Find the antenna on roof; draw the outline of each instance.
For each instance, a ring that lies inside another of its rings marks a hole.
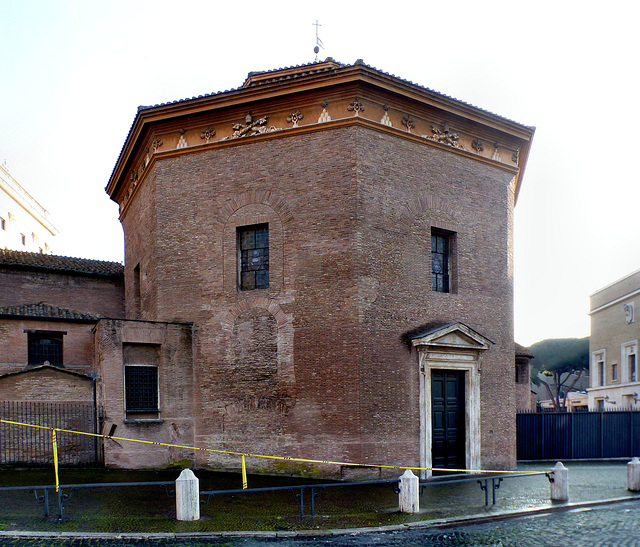
[[[320,49],[324,49],[323,41],[319,38],[318,34],[318,30],[319,26],[323,26],[319,23],[317,19],[316,22],[312,25],[316,27],[316,44],[314,48],[315,58],[315,62],[319,61],[318,60],[318,54],[320,51]]]

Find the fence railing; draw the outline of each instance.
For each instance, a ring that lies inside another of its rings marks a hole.
[[[550,460],[630,458],[640,455],[640,411],[617,411],[557,412],[518,412],[517,417],[517,459],[521,461]]]
[[[46,403],[22,401],[0,401],[0,420],[4,420],[28,423],[46,428],[54,428],[84,431],[98,433],[100,426],[100,411],[90,404],[56,403]],[[35,428],[20,428],[0,423],[0,465],[51,465],[54,459],[51,443],[51,432],[45,429]],[[60,432],[57,437],[58,451],[58,464],[63,465],[75,466],[90,465],[102,465],[104,461],[103,442],[101,438],[75,435],[70,433]]]

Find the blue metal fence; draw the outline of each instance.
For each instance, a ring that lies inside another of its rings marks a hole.
[[[629,458],[640,455],[640,411],[623,411],[555,412],[518,412],[517,417],[517,459],[521,461],[587,459]]]

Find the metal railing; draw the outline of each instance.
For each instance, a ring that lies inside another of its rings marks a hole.
[[[48,466],[52,464],[54,458],[51,445],[51,432],[44,428],[76,429],[97,433],[100,426],[100,411],[92,404],[58,403],[47,403],[24,401],[0,401],[0,419],[18,422],[26,422],[41,427],[19,428],[0,422],[0,465]],[[91,465],[102,465],[104,461],[103,439],[90,436],[81,436],[61,431],[57,439],[59,464],[76,466]]]
[[[316,516],[316,503],[326,489],[340,487],[349,487],[354,488],[375,485],[389,485],[396,494],[400,492],[399,487],[399,478],[391,479],[366,481],[340,482],[240,489],[208,490],[200,492],[201,506],[206,507],[212,498],[217,496],[285,491],[292,491],[295,500],[299,502],[299,514],[301,518],[305,518],[305,498],[309,502],[311,518]],[[60,484],[56,493],[56,485],[18,486],[6,487],[0,487],[0,492],[17,491],[28,491],[34,494],[35,503],[44,505],[44,517],[50,516],[50,497],[57,496],[58,522],[62,521],[65,508],[64,504],[70,497],[73,491],[77,489],[95,489],[109,487],[137,487],[156,486],[164,488],[166,495],[172,497],[175,493],[175,481],[155,481],[151,482],[128,482],[73,484]],[[548,472],[527,473],[518,474],[492,475],[475,475],[471,476],[461,475],[435,477],[420,480],[420,496],[424,494],[425,489],[431,486],[472,482],[477,482],[484,495],[485,506],[489,506],[490,492],[492,505],[497,505],[496,493],[505,479],[540,475],[544,475],[553,480]]]

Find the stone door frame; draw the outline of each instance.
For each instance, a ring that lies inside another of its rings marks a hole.
[[[413,346],[417,348],[420,379],[419,413],[420,417],[420,468],[432,468],[432,446],[431,373],[433,369],[459,371],[464,372],[465,450],[465,469],[481,469],[481,410],[480,379],[482,356],[493,342],[461,323],[453,323],[432,329],[412,339]],[[431,470],[420,471],[423,479],[432,476]]]

